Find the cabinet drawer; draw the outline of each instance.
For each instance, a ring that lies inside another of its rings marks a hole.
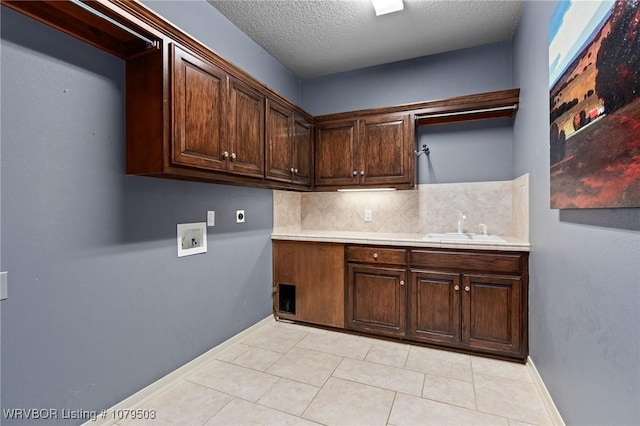
[[[348,262],[358,262],[383,264],[406,265],[406,250],[402,249],[398,249],[374,247],[347,246],[346,256]]]
[[[519,275],[523,273],[522,254],[517,254],[473,253],[453,251],[429,250],[411,250],[410,263],[411,267],[425,268],[437,270],[459,271],[469,273],[489,273],[515,275]]]

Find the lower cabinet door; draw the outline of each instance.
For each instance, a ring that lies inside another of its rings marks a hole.
[[[522,316],[527,308],[523,307],[522,288],[522,280],[518,277],[489,276],[481,275],[464,275],[463,279],[462,310],[463,323],[462,334],[462,341],[468,348],[510,354],[518,354],[522,351],[523,338]]]
[[[346,315],[346,324],[350,329],[392,336],[404,336],[406,324],[406,269],[348,264],[348,281]]]
[[[412,271],[409,292],[409,335],[414,340],[430,343],[459,343],[461,335],[460,312],[460,301],[461,281],[460,274],[425,271]]]

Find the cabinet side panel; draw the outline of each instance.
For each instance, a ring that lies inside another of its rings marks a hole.
[[[277,287],[278,283],[292,284],[296,286],[296,316],[284,315],[279,315],[285,318],[316,324],[344,328],[344,264],[344,246],[340,244],[284,241],[273,241],[274,281],[273,285]],[[277,294],[273,302],[277,306]]]
[[[163,110],[164,106],[163,99],[164,90],[163,75],[163,52],[158,50],[148,54],[129,59],[126,64],[126,170],[127,174],[148,174],[159,173],[163,171],[166,145],[165,131],[168,131],[169,123],[163,119],[165,115]]]

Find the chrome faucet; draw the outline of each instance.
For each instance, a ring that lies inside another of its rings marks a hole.
[[[466,219],[466,215],[460,213],[458,217],[457,228],[457,233],[463,233],[464,229],[464,223]]]

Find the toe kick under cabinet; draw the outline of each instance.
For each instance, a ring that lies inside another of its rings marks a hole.
[[[328,325],[361,333],[524,362],[528,355],[528,252],[519,251],[397,247],[330,243],[332,250],[339,250],[345,255],[321,256],[314,262],[295,262],[290,255],[298,256],[310,247],[317,252],[325,243],[317,243],[313,246],[303,242],[285,241],[274,241],[274,312],[276,316],[311,324]],[[289,278],[291,269],[307,267],[315,263],[321,265],[316,274],[302,274],[307,277]],[[280,294],[279,289],[288,289],[277,283],[293,283],[295,280],[301,296]],[[321,317],[331,312],[344,312],[344,322],[328,321]],[[329,271],[340,271],[345,277],[338,283],[336,274],[325,280],[322,276]],[[286,310],[296,298],[300,298],[295,315],[287,314]],[[289,250],[290,256],[280,255],[284,246]],[[310,298],[311,294],[317,295],[317,304]]]

